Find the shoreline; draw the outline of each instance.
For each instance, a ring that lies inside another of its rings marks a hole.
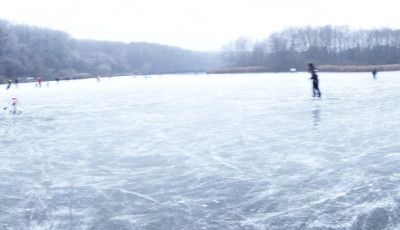
[[[378,72],[385,71],[400,71],[400,64],[391,64],[387,65],[366,65],[362,66],[356,65],[317,65],[317,69],[320,71],[329,72],[370,72],[375,68]],[[280,72],[290,72],[290,68],[288,68],[288,71],[271,71],[271,69],[267,67],[257,66],[251,66],[247,67],[231,67],[212,69],[207,71],[207,73],[212,74],[224,74],[228,73],[232,74],[239,73],[257,73]],[[296,72],[303,71],[304,70],[300,70]]]
[[[388,65],[367,65],[363,66],[351,65],[320,65],[317,69],[321,71],[340,72],[370,72],[374,69],[375,69],[379,72],[380,71],[400,71],[400,64],[390,64]]]
[[[268,67],[256,66],[249,66],[247,67],[229,67],[212,69],[207,71],[207,74],[217,74],[236,73],[257,73],[272,72]]]

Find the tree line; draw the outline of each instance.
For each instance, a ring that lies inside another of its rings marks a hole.
[[[250,66],[259,66],[266,67],[272,71],[287,71],[291,68],[296,68],[299,70],[305,70],[306,63],[311,62],[321,64],[338,65],[375,65],[400,64],[400,30],[385,28],[366,30],[362,29],[358,30],[353,30],[346,26],[327,26],[319,27],[299,27],[287,28],[279,32],[273,33],[266,39],[257,42],[253,42],[246,38],[242,37],[225,45],[222,50],[222,59],[225,65],[233,67]]]
[[[90,40],[74,39],[64,32],[33,26],[13,24],[5,20],[0,20],[0,78],[5,79],[40,77],[46,80],[58,78],[71,78],[77,76],[93,76],[97,75],[106,76],[121,74],[155,74],[189,72],[201,72],[219,66],[220,61],[217,53],[198,52],[181,49],[176,47],[142,42],[134,42],[130,43]]]

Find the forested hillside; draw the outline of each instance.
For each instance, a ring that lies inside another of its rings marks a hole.
[[[319,27],[289,28],[273,34],[268,38],[262,41],[253,43],[248,39],[244,38],[240,38],[226,45],[223,49],[222,53],[225,66],[235,67],[246,66],[260,66],[268,68],[271,71],[287,71],[291,68],[296,68],[299,70],[305,70],[307,62],[313,62],[319,65],[327,64],[332,65],[350,65],[354,66],[400,64],[400,30],[387,29],[387,28],[368,30],[352,30],[348,27],[344,26],[325,26]]]
[[[205,71],[211,68],[219,67],[220,63],[218,54],[189,51],[174,47],[156,44],[134,42],[129,44],[120,42],[115,42],[73,39],[65,32],[24,25],[16,25],[0,19],[0,79],[11,78],[41,77],[47,79],[64,78],[78,76],[85,72],[87,76],[101,75],[105,76],[116,74],[143,74],[193,72]]]

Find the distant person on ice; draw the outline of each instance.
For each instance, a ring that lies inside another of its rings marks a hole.
[[[42,79],[43,78],[39,77],[37,79],[38,87],[41,87]]]
[[[14,114],[18,112],[19,113],[23,112],[22,111],[19,107],[19,102],[17,98],[12,98],[8,103],[6,107],[4,107],[4,111],[5,110],[9,109],[10,113],[14,113]]]
[[[319,89],[319,83],[318,78],[317,71],[313,64],[314,63],[309,63],[308,66],[308,70],[311,74],[311,78],[309,78],[313,80],[313,97],[317,96],[320,97],[321,97],[321,93]]]
[[[375,68],[372,70],[373,78],[374,79],[376,79],[377,70]]]
[[[9,79],[8,82],[7,89],[6,87],[7,90],[10,89],[12,82],[13,81]]]

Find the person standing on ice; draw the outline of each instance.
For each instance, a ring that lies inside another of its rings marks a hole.
[[[15,97],[11,99],[8,103],[6,107],[4,107],[4,110],[7,110],[9,108],[10,113],[14,113],[14,114],[18,112],[19,113],[21,113],[22,112],[19,107],[19,100]]]
[[[38,87],[40,87],[41,89],[42,78],[40,77],[37,78]]]
[[[12,82],[13,81],[9,79],[8,82],[7,89],[6,87],[7,90],[10,89]]]
[[[376,71],[375,67],[372,71],[374,81],[375,80],[376,80],[377,69]]]
[[[319,83],[318,78],[317,71],[313,64],[314,63],[309,63],[308,66],[308,70],[311,74],[311,78],[309,78],[313,80],[313,97],[317,96],[320,97],[321,97],[321,93],[319,89]]]

